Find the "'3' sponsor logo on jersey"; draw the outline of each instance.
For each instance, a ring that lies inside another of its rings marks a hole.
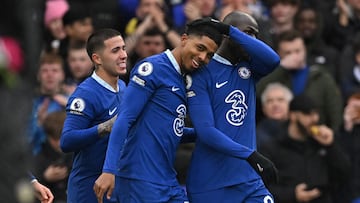
[[[109,116],[112,116],[116,110],[117,108],[116,106],[115,108],[111,110],[109,108]]]
[[[183,134],[183,129],[185,125],[185,121],[184,121],[186,114],[186,106],[184,104],[180,104],[177,108],[176,111],[178,114],[178,115],[175,119],[173,123],[173,129],[176,136],[181,137]]]
[[[231,125],[238,126],[242,125],[247,112],[248,107],[246,104],[245,99],[246,101],[245,94],[240,90],[234,90],[225,98],[225,102],[229,104],[231,104],[231,109],[228,110],[226,114],[226,118],[227,120]]]

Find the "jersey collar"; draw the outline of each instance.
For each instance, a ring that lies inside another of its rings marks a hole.
[[[231,62],[219,55],[215,53],[213,57],[213,59],[219,62],[227,65],[232,66]]]
[[[110,87],[112,86],[110,85],[98,76],[95,72],[95,70],[91,76],[95,81],[96,81],[102,86],[112,92],[116,93],[117,92],[114,88]],[[117,83],[117,88],[119,91],[119,86]]]
[[[176,71],[180,74],[181,74],[181,72],[180,67],[175,58],[169,49],[168,48],[165,52],[165,53],[169,59]]]

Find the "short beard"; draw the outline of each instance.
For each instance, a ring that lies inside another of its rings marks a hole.
[[[303,138],[307,139],[305,138],[310,137],[310,135],[306,127],[301,123],[297,120],[296,123],[296,125],[300,133],[303,137]]]

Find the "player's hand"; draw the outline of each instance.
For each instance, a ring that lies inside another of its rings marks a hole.
[[[52,193],[48,188],[41,184],[37,181],[36,181],[32,183],[33,185],[34,190],[36,198],[42,203],[52,203],[54,198],[53,194]]]
[[[112,193],[114,189],[115,183],[115,175],[110,173],[102,173],[99,177],[95,182],[93,189],[97,198],[98,202],[99,203],[103,203],[103,197],[105,194],[106,192],[106,198],[109,199],[111,198]]]
[[[277,183],[278,181],[278,171],[274,164],[267,158],[262,155],[256,151],[254,151],[247,159],[248,162],[261,177],[265,185],[267,185],[273,183]]]
[[[224,23],[218,20],[214,19],[210,17],[205,17],[207,18],[203,18],[195,20],[189,23],[188,26],[192,26],[207,25],[211,26],[217,29],[220,33],[225,35],[229,35],[230,29],[230,25]]]
[[[112,118],[98,125],[98,133],[101,137],[111,132],[112,127],[117,118],[117,115]]]

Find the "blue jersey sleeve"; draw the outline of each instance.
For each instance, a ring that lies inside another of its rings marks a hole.
[[[207,90],[207,80],[202,77],[195,77],[198,75],[194,74],[193,81],[191,89],[196,89],[196,96],[188,98],[189,106],[189,113],[196,131],[197,135],[197,139],[209,146],[222,153],[238,158],[245,159],[249,157],[253,150],[232,140],[231,138],[216,128],[215,125],[213,113],[209,96]]]
[[[143,110],[153,93],[156,88],[156,84],[153,72],[153,66],[150,62],[145,62],[140,64],[134,68],[130,77],[130,81],[128,86],[124,94],[124,98],[121,103],[118,117],[111,131],[105,160],[103,168],[103,172],[111,173],[116,174],[118,166],[118,161],[121,155],[122,148],[127,136],[130,129],[133,125],[139,115]]]
[[[71,152],[78,151],[82,149],[86,146],[97,141],[99,139],[101,139],[98,134],[98,133],[97,129],[98,125],[88,128],[89,124],[91,123],[91,119],[88,117],[78,115],[74,114],[68,113],[64,124],[63,131],[60,141],[60,145],[62,150],[65,152]]]
[[[250,68],[257,73],[261,75],[266,75],[274,70],[278,66],[280,62],[280,58],[278,54],[269,46],[260,40],[250,36],[246,33],[242,32],[235,27],[230,25],[230,32],[229,34],[232,40],[240,44],[243,49],[249,54],[250,58]]]
[[[65,152],[74,152],[82,150],[85,147],[95,142],[102,137],[98,136],[97,125],[93,125],[92,123],[94,119],[95,106],[95,102],[91,95],[93,95],[92,93],[81,88],[78,88],[70,98],[66,107],[67,115],[65,120],[61,138],[60,139],[60,145],[61,149]]]

